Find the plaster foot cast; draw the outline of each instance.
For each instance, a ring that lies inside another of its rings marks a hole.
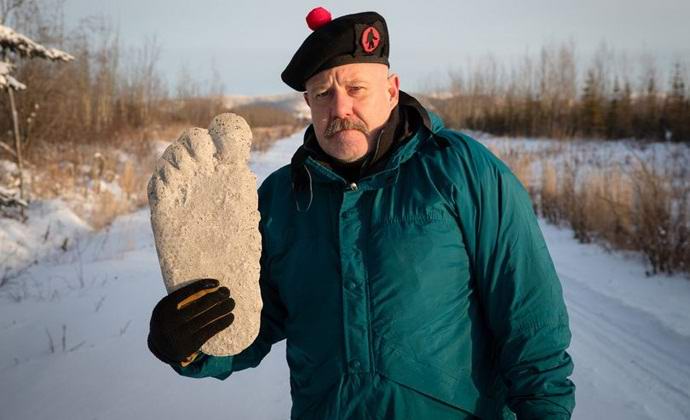
[[[234,114],[221,114],[212,121],[208,130],[193,128],[184,132],[181,137],[165,150],[148,184],[148,195],[151,212],[151,222],[164,282],[169,293],[199,278],[214,278],[219,280],[221,285],[228,287],[235,302],[234,323],[210,339],[200,350],[206,354],[219,356],[237,354],[250,345],[258,335],[262,304],[259,286],[261,239],[258,229],[259,220],[256,178],[247,165],[251,143],[251,130],[243,118]]]

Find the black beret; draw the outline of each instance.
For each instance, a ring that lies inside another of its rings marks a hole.
[[[341,65],[353,63],[380,63],[388,66],[389,45],[388,32],[384,18],[376,12],[366,12],[342,16],[330,21],[330,14],[321,7],[313,10],[307,18],[310,27],[317,26],[315,30],[308,36],[299,48],[281,75],[282,80],[289,86],[298,91],[306,91],[305,83],[310,77],[323,70]],[[327,16],[325,22],[316,22],[315,26],[309,19],[316,12],[324,12]]]

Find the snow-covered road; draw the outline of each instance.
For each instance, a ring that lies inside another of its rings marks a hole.
[[[284,419],[289,417],[290,401],[284,342],[277,344],[258,368],[239,372],[223,382],[213,379],[197,380],[180,377],[149,354],[145,342],[151,308],[164,293],[146,210],[119,218],[108,231],[82,236],[73,251],[45,258],[26,273],[23,284],[0,289],[0,419],[186,419]],[[575,419],[690,419],[690,281],[679,277],[645,277],[643,264],[636,257],[605,253],[599,246],[576,244],[569,230],[541,225],[564,287],[573,333],[571,353],[575,363],[574,381],[578,387]],[[301,133],[278,143],[270,152],[253,156],[252,167],[262,177],[277,167],[287,163],[301,139]],[[44,213],[44,222],[62,212]]]
[[[565,286],[565,295],[570,316],[573,335],[572,354],[576,364],[575,381],[577,385],[578,414],[598,412],[607,414],[606,418],[645,419],[690,419],[690,337],[680,335],[649,314],[592,290],[583,282],[560,271],[559,275]],[[588,418],[579,414],[577,418]]]

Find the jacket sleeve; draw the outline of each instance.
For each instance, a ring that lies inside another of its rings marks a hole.
[[[465,161],[465,178],[464,191],[459,192],[457,205],[468,241],[468,249],[473,262],[473,271],[487,325],[492,334],[499,370],[507,390],[506,402],[519,419],[569,419],[575,404],[574,395],[575,386],[568,378],[573,370],[573,363],[567,351],[571,338],[568,316],[563,298],[561,285],[533,211],[529,196],[522,185],[506,166],[478,144],[470,144],[471,159]]]
[[[208,355],[202,353],[190,364],[185,367],[177,365],[171,365],[176,372],[183,376],[196,378],[211,377],[224,380],[234,372],[257,366],[269,352],[273,344],[285,339],[284,321],[286,317],[286,311],[278,293],[274,286],[269,281],[265,264],[264,252],[262,253],[261,262],[260,288],[263,305],[260,317],[260,328],[256,339],[250,346],[237,355],[221,357]]]

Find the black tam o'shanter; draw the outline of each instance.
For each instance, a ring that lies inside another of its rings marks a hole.
[[[389,46],[388,30],[384,18],[376,12],[366,12],[342,16],[333,20],[327,10],[319,7],[312,10],[307,17],[307,24],[313,31],[305,40],[295,54],[281,75],[282,80],[288,85],[298,91],[306,91],[305,83],[310,77],[323,70],[341,65],[353,63],[380,63],[388,66]]]

